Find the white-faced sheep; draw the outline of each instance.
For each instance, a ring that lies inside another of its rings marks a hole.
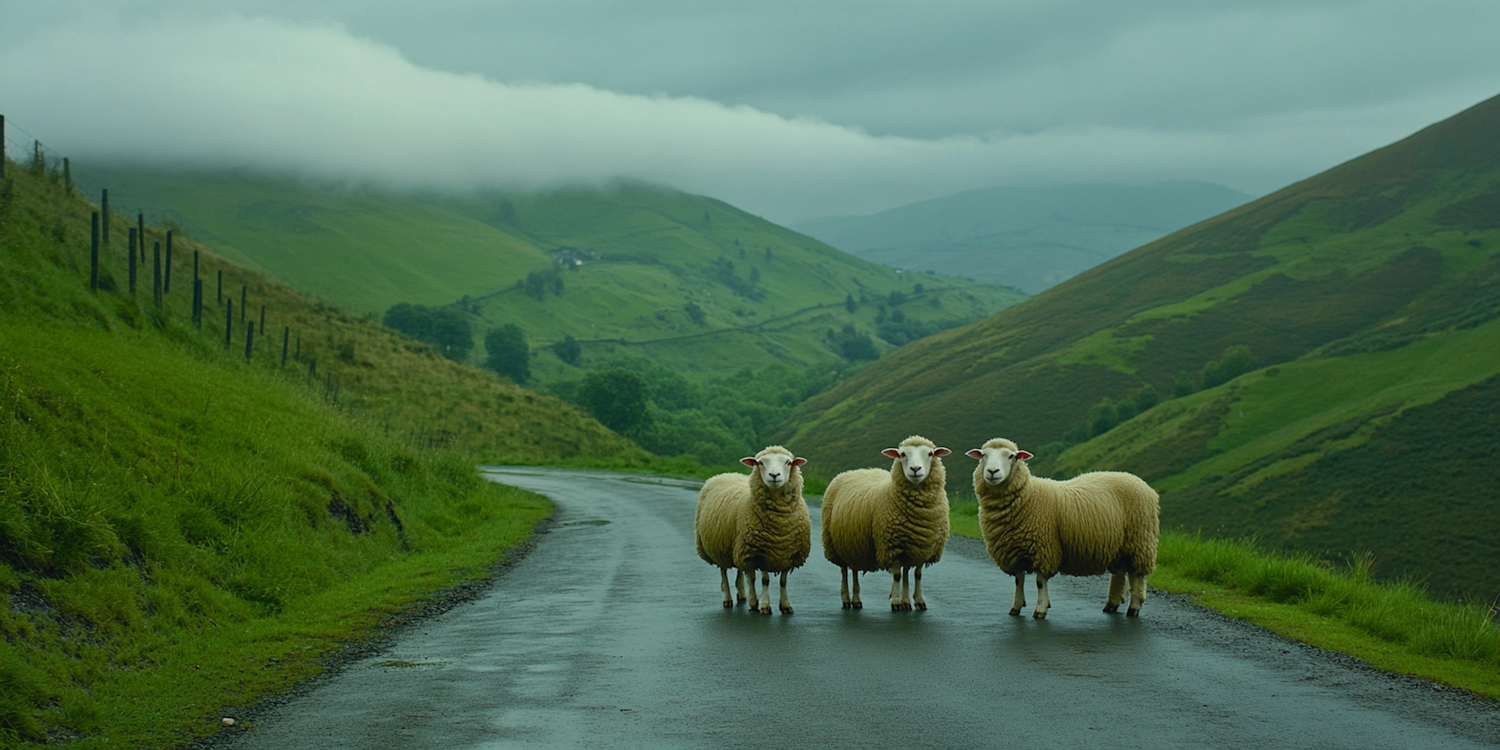
[[[802,495],[803,481],[799,468],[806,461],[780,446],[769,446],[755,456],[741,459],[742,464],[753,467],[749,475],[726,473],[710,478],[700,491],[695,518],[695,542],[698,556],[720,568],[724,607],[733,607],[727,573],[729,567],[737,568],[736,585],[738,601],[745,602],[744,579],[748,576],[750,609],[771,614],[770,573],[777,573],[780,581],[780,612],[793,614],[787,591],[788,572],[804,564],[810,553],[810,517]],[[762,597],[756,594],[755,571],[762,571]]]
[[[882,570],[892,573],[891,610],[927,609],[921,590],[922,567],[939,562],[950,533],[949,507],[945,490],[946,474],[941,457],[952,453],[922,437],[912,435],[895,448],[883,450],[882,454],[894,460],[891,469],[864,469],[842,472],[829,485],[822,499],[822,537],[825,557],[841,569],[841,599],[844,608],[860,609],[859,572]],[[915,569],[915,589],[910,589],[910,572]],[[852,596],[849,584],[849,571],[854,571]]]
[[[1142,479],[1126,472],[1092,472],[1064,481],[1033,477],[1025,461],[1033,456],[1005,438],[993,439],[966,454],[979,460],[973,479],[982,534],[991,558],[1006,573],[1016,578],[1015,600],[1009,614],[1018,616],[1025,605],[1024,575],[1035,572],[1038,598],[1032,617],[1042,620],[1050,607],[1046,584],[1053,575],[1092,576],[1108,572],[1112,575],[1105,612],[1116,613],[1123,600],[1128,576],[1130,593],[1128,616],[1137,616],[1146,598],[1146,579],[1155,567],[1159,532],[1159,495]]]

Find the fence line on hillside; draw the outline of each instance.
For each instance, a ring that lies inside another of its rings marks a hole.
[[[127,228],[125,255],[128,271],[128,285],[122,291],[105,263],[104,250],[109,249],[113,217],[108,188],[101,188],[98,210],[91,212],[89,287],[92,293],[123,293],[134,299],[137,295],[139,267],[146,262],[147,227],[143,210],[136,213],[135,226]],[[57,156],[39,139],[0,114],[0,181],[12,178],[11,170],[21,168],[38,177],[53,178],[69,195],[78,190],[70,158]],[[152,305],[164,315],[171,313],[170,298],[173,266],[186,264],[173,259],[174,230],[155,228],[159,240],[152,240],[151,269]],[[318,379],[316,358],[302,359],[300,331],[295,352],[291,351],[292,328],[287,323],[283,328],[279,368],[285,369],[288,359],[308,366],[307,383],[312,389],[321,386],[323,399],[336,407],[340,406],[341,380],[335,372]],[[247,362],[253,360],[257,352],[256,332],[267,338],[267,304],[260,304],[259,321],[247,319],[249,309],[248,284],[241,284],[239,324],[243,330],[244,356]],[[190,294],[190,323],[201,331],[206,306],[200,252],[194,249],[192,259],[192,282]],[[235,330],[234,300],[224,296],[224,269],[217,268],[217,290],[214,306],[224,310],[224,347],[227,352],[233,343]],[[30,137],[30,144],[12,138],[12,130]],[[12,153],[25,154],[31,154],[25,162],[10,159]],[[120,215],[121,219],[130,221],[129,215]]]

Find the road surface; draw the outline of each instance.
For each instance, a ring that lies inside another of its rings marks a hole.
[[[1475,748],[1500,744],[1500,708],[1457,691],[1376,671],[1351,658],[1291,642],[1160,593],[1147,601],[1140,618],[1103,614],[1107,579],[1053,579],[1052,609],[1045,621],[1007,615],[1013,585],[986,557],[980,542],[954,537],[942,561],[923,576],[928,611],[892,613],[884,604],[887,578],[869,577],[863,610],[840,609],[837,569],[821,558],[815,505],[812,560],[789,578],[793,616],[722,609],[717,570],[695,558],[692,531],[696,484],[608,474],[509,468],[491,478],[549,495],[558,506],[555,521],[527,555],[496,580],[484,596],[402,630],[384,651],[358,659],[257,715],[214,745],[237,750],[303,748],[976,748],[983,747],[1236,748]]]

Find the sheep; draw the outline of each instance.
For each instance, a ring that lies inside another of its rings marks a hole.
[[[892,573],[891,611],[927,610],[921,587],[922,568],[939,562],[950,533],[949,507],[945,490],[946,474],[941,458],[952,452],[920,436],[910,436],[896,448],[883,449],[882,454],[894,460],[891,469],[861,469],[837,474],[823,496],[821,515],[824,556],[841,569],[841,603],[844,609],[861,609],[859,573],[882,570]],[[915,570],[915,588],[910,590],[910,571]],[[849,584],[849,570],[854,572],[852,597]]]
[[[793,614],[787,591],[788,572],[803,565],[811,552],[810,515],[802,495],[803,481],[799,467],[807,462],[781,446],[769,446],[755,456],[741,459],[742,464],[753,467],[750,475],[727,473],[710,478],[700,491],[695,518],[695,541],[698,557],[720,568],[724,608],[733,607],[726,570],[731,567],[737,568],[735,586],[738,602],[746,602],[744,580],[749,579],[749,610],[771,615],[770,573],[777,573],[780,581],[780,612]],[[755,571],[762,571],[763,598],[756,594]]]
[[[1089,576],[1112,573],[1105,613],[1116,613],[1123,602],[1127,575],[1131,594],[1126,614],[1135,618],[1146,599],[1146,578],[1155,568],[1159,531],[1159,497],[1143,479],[1127,472],[1092,472],[1064,481],[1033,477],[1025,461],[1034,456],[1007,439],[996,438],[965,454],[979,460],[973,478],[981,529],[989,555],[1004,572],[1015,577],[1016,587],[1011,616],[1018,616],[1025,605],[1024,577],[1027,572],[1035,572],[1038,600],[1032,618],[1044,619],[1050,606],[1046,583],[1053,575]]]

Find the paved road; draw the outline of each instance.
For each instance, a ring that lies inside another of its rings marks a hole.
[[[1296,644],[1163,595],[1152,597],[1137,620],[1102,614],[1106,579],[1053,579],[1053,610],[1045,622],[1007,616],[1012,587],[975,542],[955,537],[944,560],[923,576],[928,612],[893,613],[880,606],[882,585],[872,578],[862,612],[839,608],[837,569],[821,559],[814,507],[814,559],[789,579],[795,615],[762,616],[721,608],[717,571],[694,556],[691,525],[697,489],[687,483],[519,468],[494,478],[546,494],[558,504],[556,522],[526,557],[502,576],[485,596],[404,631],[387,651],[362,659],[258,718],[228,748],[638,748],[1027,747],[1196,748],[1493,748],[1500,739],[1500,708],[1455,691],[1376,672],[1349,658]]]

